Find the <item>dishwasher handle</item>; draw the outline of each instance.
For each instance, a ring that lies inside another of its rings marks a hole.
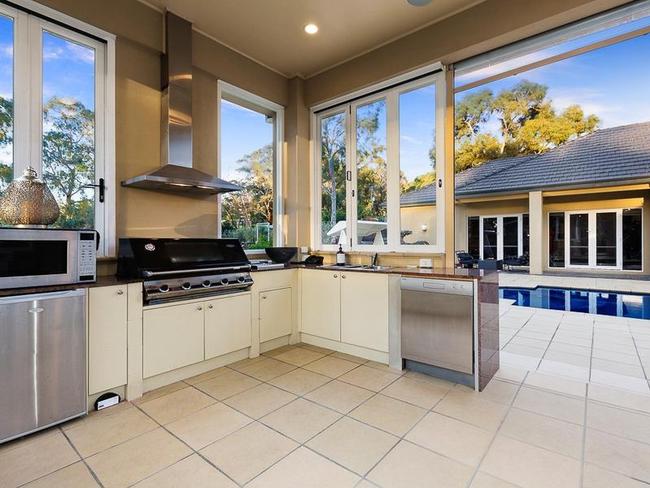
[[[473,296],[473,281],[465,280],[456,280],[434,279],[402,277],[400,285],[401,290],[406,291],[417,291],[429,293],[435,293],[456,295]]]

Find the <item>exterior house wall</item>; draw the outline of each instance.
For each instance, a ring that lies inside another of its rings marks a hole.
[[[401,216],[400,223],[401,231],[409,230],[413,233],[404,238],[404,243],[414,243],[417,241],[426,241],[432,244],[436,241],[436,228],[437,218],[435,205],[422,205],[424,206],[402,207],[400,211]]]

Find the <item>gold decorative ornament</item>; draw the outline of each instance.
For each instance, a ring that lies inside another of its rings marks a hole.
[[[27,167],[22,176],[12,181],[0,199],[0,221],[8,225],[23,226],[44,226],[54,223],[60,215],[60,209],[53,195],[45,183],[38,177],[37,172],[31,167]]]

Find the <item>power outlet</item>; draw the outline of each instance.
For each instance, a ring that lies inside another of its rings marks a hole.
[[[432,259],[428,258],[422,258],[420,259],[419,260],[419,267],[422,268],[432,268]]]
[[[300,247],[300,250],[301,254],[307,254],[309,252],[309,248],[307,246],[304,246]]]

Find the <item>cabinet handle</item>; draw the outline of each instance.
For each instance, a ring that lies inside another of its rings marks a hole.
[[[334,274],[333,277],[336,278],[339,276],[336,274]]]
[[[124,294],[124,291],[120,289],[120,290],[117,291],[117,295],[121,295],[120,296]]]
[[[197,309],[197,311],[202,311],[203,309],[203,307],[202,306],[198,306]]]
[[[208,304],[208,309],[211,309],[209,310],[213,309],[213,305],[211,303],[209,306]]]
[[[264,295],[260,297],[263,299],[266,300],[267,298],[268,297]]]
[[[346,275],[341,275],[341,277],[342,279],[346,279]]]

